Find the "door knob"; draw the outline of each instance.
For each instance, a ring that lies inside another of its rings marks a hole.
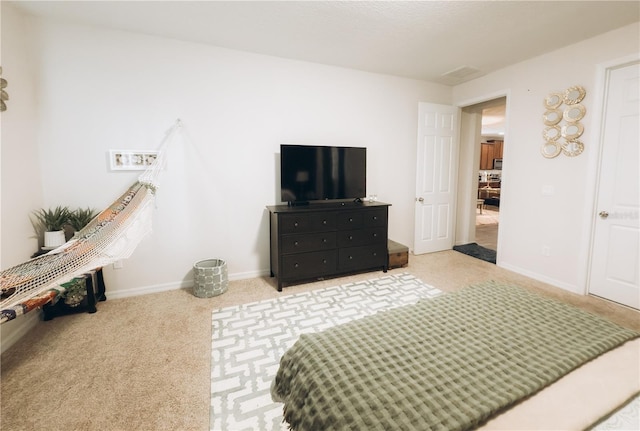
[[[423,203],[424,202],[424,198],[422,197],[418,197],[420,198],[416,198],[416,201]]]
[[[599,215],[602,219],[606,219],[609,215],[610,214],[606,211],[601,211],[600,213],[599,211]]]

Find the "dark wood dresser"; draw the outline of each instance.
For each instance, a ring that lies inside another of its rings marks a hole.
[[[281,205],[267,207],[270,213],[270,275],[277,278],[278,291],[282,290],[283,285],[302,281],[378,269],[387,270],[388,204],[379,202],[349,202],[345,203],[318,203],[300,207]]]

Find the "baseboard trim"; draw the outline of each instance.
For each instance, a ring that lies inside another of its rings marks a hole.
[[[124,290],[113,290],[109,289],[109,285],[107,284],[105,293],[108,299],[118,299],[162,292],[192,287],[194,282],[192,281],[174,282],[152,285]]]
[[[3,353],[11,347],[31,330],[35,327],[42,321],[41,316],[42,312],[39,310],[36,312],[34,311],[30,313],[19,316],[15,319],[5,323],[0,328],[0,353]],[[7,336],[4,332],[8,332]]]
[[[110,290],[108,284],[106,287],[106,294],[108,299],[117,299],[137,296],[174,290],[192,288],[194,284],[194,279],[186,280],[153,285],[124,290]],[[229,280],[232,281],[247,279],[270,275],[270,270],[260,270],[258,271],[251,271],[239,273],[229,274]]]
[[[584,291],[581,291],[577,286],[563,282],[553,278],[548,277],[538,273],[525,270],[517,266],[506,264],[502,262],[498,261],[498,266],[535,280],[543,282],[550,285],[564,290],[573,293],[584,295]]]

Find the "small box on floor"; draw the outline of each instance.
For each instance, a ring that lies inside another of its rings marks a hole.
[[[388,239],[388,268],[390,269],[403,267],[408,264],[408,247],[394,241]]]

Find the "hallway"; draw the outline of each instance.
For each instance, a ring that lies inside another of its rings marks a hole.
[[[476,213],[476,243],[489,249],[497,251],[497,241],[499,221],[499,209],[498,207],[487,205],[482,211],[483,214]]]

